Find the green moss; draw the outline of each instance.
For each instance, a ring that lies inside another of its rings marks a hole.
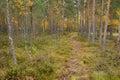
[[[36,36],[36,37],[33,43],[33,50],[31,54],[30,49],[30,44],[27,40],[25,45],[25,42],[21,40],[18,40],[17,36],[14,40],[15,47],[15,51],[18,62],[18,64],[17,66],[13,64],[12,57],[10,53],[9,43],[5,43],[4,46],[6,47],[2,48],[3,44],[2,42],[6,42],[7,38],[2,37],[4,38],[2,41],[0,41],[1,50],[0,48],[0,65],[1,63],[0,68],[1,69],[0,73],[2,73],[1,79],[5,79],[10,80],[8,79],[17,80],[22,80],[32,78],[38,80],[54,80],[58,74],[57,73],[57,72],[60,68],[62,63],[69,58],[69,56],[72,50],[72,46],[69,41],[68,37],[70,36],[66,35],[61,36],[59,40],[57,40],[50,35],[42,35],[40,36]],[[26,50],[25,51],[25,46],[26,46]],[[3,49],[6,48],[7,50]]]
[[[113,40],[107,40],[107,50],[106,52],[102,52],[102,48],[101,47],[103,46],[99,45],[99,43],[97,39],[95,45],[92,45],[94,44],[88,42],[85,37],[79,37],[75,39],[78,41],[80,41],[80,42],[82,46],[81,51],[82,55],[81,53],[81,58],[82,58],[85,65],[90,71],[90,73],[89,73],[91,76],[91,80],[120,80],[120,77],[118,73],[120,61],[119,58],[116,57],[116,51],[115,44]]]
[[[109,76],[104,72],[95,72],[91,75],[91,79],[94,80],[111,80]]]

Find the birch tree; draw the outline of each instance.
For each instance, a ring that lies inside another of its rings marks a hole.
[[[17,64],[17,61],[14,49],[14,44],[12,36],[12,26],[10,16],[10,12],[9,8],[10,10],[9,4],[9,0],[6,0],[6,9],[7,15],[6,13],[7,18],[8,30],[8,35],[10,43],[11,53],[13,58],[14,64]]]
[[[108,18],[109,14],[110,6],[111,0],[108,0],[107,8],[106,13],[106,18],[104,30],[103,45],[103,50],[104,52],[106,48],[106,44],[107,32],[108,24],[109,16]]]

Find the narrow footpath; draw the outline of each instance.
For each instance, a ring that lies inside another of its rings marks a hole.
[[[77,35],[72,35],[69,40],[70,40],[70,41],[73,46],[73,50],[71,55],[69,59],[65,62],[64,67],[63,69],[59,75],[61,75],[55,80],[90,80],[88,74],[88,69],[84,66],[82,65],[84,64],[82,58],[81,59],[81,54],[85,54],[83,53],[81,53],[81,49],[82,47],[80,43],[80,42],[75,40],[75,37],[77,37]]]

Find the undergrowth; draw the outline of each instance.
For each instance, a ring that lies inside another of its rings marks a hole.
[[[93,44],[88,41],[87,40],[85,37],[79,36],[81,37],[77,37],[76,39],[78,42],[79,40],[82,46],[81,51],[82,55],[81,53],[81,59],[82,57],[85,66],[89,69],[89,74],[88,72],[90,80],[120,80],[120,58],[118,57],[116,57],[116,49],[114,40],[108,40],[107,43],[107,47],[106,52],[104,52],[102,51],[102,47],[99,43],[97,39],[95,45],[91,45]]]
[[[8,37],[4,35],[0,42],[0,80],[54,80],[58,74],[57,74],[60,68],[61,68],[61,64],[68,59],[70,54],[72,50],[72,46],[69,41],[68,37],[70,36],[68,35],[64,36],[64,35],[59,37],[59,39],[55,39],[53,36],[46,34],[47,35],[36,36],[36,37],[33,44],[33,49],[31,53],[30,48],[29,39],[26,40],[26,43],[24,40],[18,39],[15,37],[14,41],[15,47],[15,52],[17,57],[18,63],[18,65],[14,65],[13,62],[10,52]]]

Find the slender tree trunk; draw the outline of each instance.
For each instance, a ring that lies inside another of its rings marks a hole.
[[[79,14],[79,21],[78,32],[78,37],[80,35],[80,31],[81,25],[81,11]]]
[[[95,39],[97,36],[98,32],[97,27],[99,24],[97,20],[99,18],[96,13],[97,12],[98,4],[98,0],[95,0]]]
[[[78,33],[79,36],[79,3],[80,2],[76,1],[77,8],[75,9],[77,9],[76,13],[77,11],[76,18],[76,25]]]
[[[88,13],[87,11],[88,17],[88,41],[90,41],[91,30],[91,26],[90,15],[90,8],[89,1],[87,6],[88,10]]]
[[[78,35],[81,35],[82,33],[81,28],[82,30],[82,16],[81,18],[82,14],[82,6],[81,9],[79,7],[80,11],[79,9],[80,12],[79,17],[80,18],[79,23],[80,23],[78,31]],[[81,0],[80,5],[82,5],[81,1],[82,2]]]
[[[42,30],[43,34],[45,31],[46,19],[45,8],[43,11],[44,14],[42,15],[43,17],[43,22]]]
[[[84,29],[83,27],[84,31],[84,34],[86,34],[86,0],[84,0],[84,4],[83,13],[84,19],[83,17],[83,21]]]
[[[84,35],[84,26],[85,28],[84,23],[84,0],[81,0],[80,6],[81,4],[80,16],[80,31],[81,35]]]
[[[113,36],[113,27],[111,26],[109,26],[110,38],[111,40]]]
[[[111,0],[108,0],[108,3],[106,13],[106,18],[104,30],[103,45],[103,51],[105,51],[106,47],[106,42],[107,34],[108,22],[109,17],[107,16],[109,16],[110,4]]]
[[[117,56],[120,55],[120,16],[119,18],[119,24],[118,31],[118,35],[117,48]]]
[[[33,23],[33,17],[32,13],[33,9],[32,11],[32,5],[30,8],[31,16],[31,20],[30,18],[31,22],[31,26],[30,33],[31,31],[30,36],[30,49],[32,53],[33,42],[34,34],[33,28],[34,30],[33,26],[34,28]]]
[[[64,23],[65,25],[64,14],[65,14],[64,11],[65,13],[64,8],[64,3],[65,5],[64,1],[65,0],[63,0],[63,4],[62,15],[63,24],[62,25],[62,34],[64,34]]]
[[[17,61],[14,49],[14,44],[12,36],[12,27],[10,19],[9,4],[9,0],[6,0],[6,5],[7,3],[6,7],[7,11],[7,17],[8,29],[8,33],[10,44],[12,57],[13,57],[14,64],[17,64]]]
[[[104,10],[104,0],[100,0],[102,1],[102,5],[101,12],[102,10],[101,14],[101,18],[100,27],[100,32],[99,39],[99,43],[102,44],[102,38],[103,26],[103,22]]]
[[[48,0],[48,8],[49,14],[48,12],[49,17],[49,21],[50,33],[52,34],[54,32],[54,28],[53,25],[54,27],[53,21],[54,23],[53,16],[53,10],[51,4],[52,6],[52,1],[50,0]]]
[[[82,11],[81,9],[80,16],[80,29],[79,29],[81,36],[83,33],[83,28],[82,17]]]
[[[95,41],[95,34],[96,36],[95,27],[95,0],[93,0],[93,16],[92,14],[93,19],[92,17],[93,23],[93,29],[92,42],[94,45]]]
[[[25,20],[26,24],[25,22],[26,26],[26,36],[28,39],[28,33],[29,35],[28,31],[29,32],[28,28],[29,29],[28,25],[29,27],[28,22],[28,15],[26,14],[25,18],[26,22]]]
[[[45,32],[45,28],[46,22],[45,24],[45,20],[44,18],[43,24],[44,24],[42,28],[43,34]]]
[[[24,39],[25,43],[24,41],[25,45],[25,52],[27,49],[27,45],[26,47],[28,33],[28,15],[26,13],[25,18],[25,24],[24,35]]]

